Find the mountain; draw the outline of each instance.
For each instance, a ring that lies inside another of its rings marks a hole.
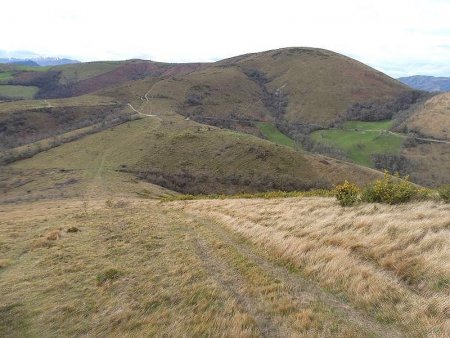
[[[415,89],[432,92],[443,92],[450,91],[450,77],[439,77],[429,76],[415,75],[417,76],[403,77],[399,78],[398,80],[403,83]]]
[[[71,64],[80,63],[80,61],[75,60],[66,58],[52,57],[35,57],[35,58],[30,59],[35,62],[41,66],[53,66]]]
[[[36,62],[32,60],[12,58],[13,59],[5,58],[0,58],[0,64],[8,64],[22,66],[37,67],[41,66]]]
[[[36,56],[38,57],[24,58],[0,58],[0,63],[1,63],[30,66],[34,67],[43,66],[53,66],[70,64],[79,63],[79,61],[66,58],[50,57],[44,57]]]

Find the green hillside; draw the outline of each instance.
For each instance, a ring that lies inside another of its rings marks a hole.
[[[257,124],[258,127],[264,137],[273,142],[281,145],[285,145],[291,147],[295,147],[295,142],[290,138],[279,131],[276,127],[276,126],[270,123],[262,123],[262,122]]]
[[[3,98],[15,100],[21,99],[26,100],[33,99],[39,90],[39,88],[34,86],[4,85],[0,85],[0,97]],[[1,76],[0,79],[1,81]]]

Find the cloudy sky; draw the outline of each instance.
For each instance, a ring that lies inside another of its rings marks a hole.
[[[14,51],[32,51],[42,55],[71,57],[83,61],[140,58],[171,62],[212,61],[240,54],[291,46],[304,46],[326,48],[355,58],[395,77],[406,75],[420,74],[450,76],[450,0],[352,0],[326,1],[280,0],[268,1],[230,0],[224,1],[208,0],[145,0],[109,1],[87,0],[66,1],[56,0],[15,0],[2,3],[0,50],[13,57]]]

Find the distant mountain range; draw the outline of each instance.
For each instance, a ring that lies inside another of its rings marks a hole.
[[[45,57],[30,51],[10,51],[0,50],[0,63],[14,64],[34,67],[45,66],[52,66],[79,63],[79,61],[67,58],[55,57]]]
[[[429,76],[415,75],[417,76],[402,77],[398,79],[398,80],[407,85],[415,89],[427,91],[432,92],[446,92],[450,91],[450,77],[439,77]]]

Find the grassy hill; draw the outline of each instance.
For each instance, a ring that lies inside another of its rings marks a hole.
[[[372,111],[381,118],[386,110],[406,107],[411,103],[402,99],[413,93],[410,89],[385,75],[347,57],[325,50],[306,48],[288,48],[241,56],[208,64],[167,64],[137,60],[118,62],[100,62],[59,66],[36,72],[24,69],[17,73],[11,68],[4,70],[16,85],[45,83],[37,96],[71,96],[95,92],[66,99],[47,99],[0,104],[0,110],[9,112],[0,116],[2,128],[7,131],[3,149],[8,149],[87,127],[91,128],[105,118],[114,118],[134,114],[128,104],[147,114],[168,115],[179,114],[204,125],[214,126],[254,135],[282,145],[294,146],[294,140],[298,145],[315,128],[332,125],[334,121],[345,118],[345,110],[354,111],[361,108]],[[345,155],[340,157],[367,166],[373,166],[372,155],[376,154],[400,156],[405,136],[381,131],[356,130],[344,121],[343,130],[318,131],[311,134],[312,142],[337,148]],[[184,159],[197,155],[197,149],[215,153],[219,145],[212,134],[217,130],[211,127],[205,135],[199,132],[185,136],[196,152],[176,153],[165,145],[160,151],[172,153],[179,162],[167,167],[160,158],[147,165],[125,168],[142,176],[143,167],[153,170],[147,177],[160,176],[158,170],[169,170],[170,177],[190,176],[181,170]],[[309,158],[306,162],[325,174],[324,184],[330,184],[330,165],[340,172],[351,165],[338,160],[323,160],[318,155],[296,154]],[[215,189],[227,184],[217,183],[219,175],[225,176],[224,181],[233,180],[240,183],[230,190],[236,191],[251,175],[251,171],[243,165],[244,175],[236,175],[238,168],[227,164],[223,174],[216,173],[214,178],[202,178],[210,182],[198,189],[204,189],[214,181]],[[195,178],[189,178],[196,186],[203,172],[211,169],[208,164],[188,165],[187,170],[195,172]],[[164,130],[169,136],[166,141],[175,142],[171,137],[177,133],[193,133],[177,126],[179,122],[172,121]],[[284,166],[281,171],[291,179],[299,174]],[[240,149],[236,147],[224,153],[232,158],[237,158]],[[313,174],[302,183],[312,184],[320,175]],[[272,188],[281,188],[289,186],[279,181]],[[276,170],[276,166],[268,167],[261,166],[261,170]],[[349,172],[361,172],[361,168],[356,167]],[[223,131],[231,140],[234,134]],[[365,174],[357,175],[363,183]],[[389,126],[377,126],[385,131]],[[165,184],[172,187],[165,177]]]
[[[348,57],[326,50],[310,48],[284,48],[286,49],[275,50],[241,56],[222,61],[218,63],[226,67],[235,66],[249,74],[255,69],[264,78],[256,81],[263,82],[268,91],[286,95],[288,100],[288,104],[284,113],[286,119],[291,122],[327,123],[355,103],[392,98],[410,90],[408,88],[390,77]]]
[[[445,93],[436,95],[417,107],[403,124],[407,129],[409,131],[417,133],[425,137],[436,138],[434,139],[450,140],[450,93]]]
[[[136,80],[151,77],[162,81],[154,87],[153,97],[172,99],[180,113],[212,118],[225,118],[254,119],[263,121],[283,118],[291,122],[314,123],[327,124],[354,104],[363,102],[382,101],[395,98],[411,91],[407,86],[369,67],[347,57],[325,50],[309,48],[287,48],[246,55],[208,64],[169,64],[138,60],[132,60],[120,62],[97,62],[66,65],[47,68],[43,71],[4,69],[2,77],[12,85],[39,86],[39,94],[41,98],[76,96],[89,93],[132,80]]]
[[[123,174],[127,181],[130,177],[162,186],[171,190],[188,193],[235,193],[243,191],[293,190],[329,186],[351,177],[359,183],[364,183],[376,177],[380,173],[343,162],[312,155],[305,155],[289,147],[276,144],[250,135],[199,124],[174,113],[153,117],[146,117],[116,126],[42,152],[29,159],[20,161],[6,167],[3,176],[12,175],[16,180],[25,181],[16,188],[10,178],[4,185],[4,198],[10,200],[27,190],[30,198],[42,196],[42,188],[34,189],[33,184],[44,181],[42,184],[62,191],[66,188],[77,192],[78,195],[89,190],[93,180],[99,185],[103,185],[106,191],[115,189],[107,186],[110,175],[119,177]],[[75,179],[74,185],[58,187],[55,183],[64,180],[52,179],[52,175],[36,177],[36,173],[51,172],[60,175],[60,170],[67,174],[65,180]],[[152,189],[143,188],[137,185],[132,194],[154,195]],[[142,107],[137,108],[145,113],[149,113]]]
[[[450,96],[448,92],[434,96],[413,108],[396,129],[406,131],[413,133],[402,149],[401,153],[410,163],[411,170],[410,171],[411,177],[418,183],[430,186],[437,186],[450,183]]]

